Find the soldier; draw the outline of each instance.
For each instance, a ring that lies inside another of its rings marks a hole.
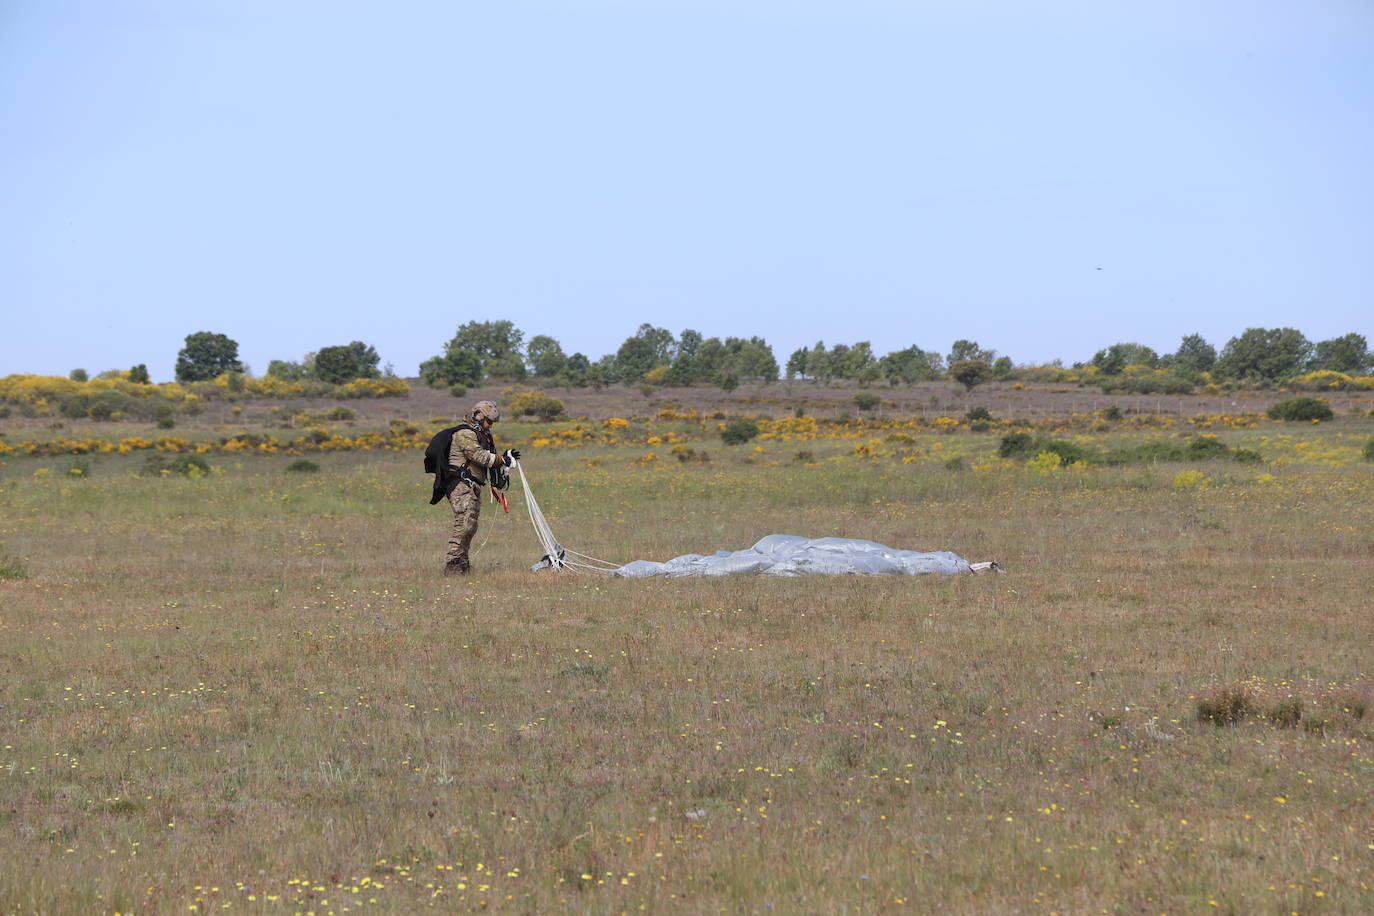
[[[496,403],[483,399],[464,419],[464,424],[454,432],[449,454],[449,465],[456,473],[457,480],[447,495],[454,511],[453,532],[448,542],[444,570],[445,575],[466,574],[470,569],[469,548],[477,529],[482,499],[481,487],[488,484],[488,469],[501,465],[507,467],[520,458],[520,450],[510,449],[497,455],[491,432],[492,425],[500,419],[500,410]]]

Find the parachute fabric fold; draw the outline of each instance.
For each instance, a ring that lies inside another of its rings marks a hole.
[[[719,551],[712,555],[686,554],[661,563],[643,560],[631,562],[614,570],[612,576],[623,578],[714,576],[749,574],[782,577],[814,575],[887,575],[956,574],[972,572],[970,564],[953,552],[921,552],[896,549],[869,540],[833,537],[815,538],[777,534],[764,537],[747,550]]]

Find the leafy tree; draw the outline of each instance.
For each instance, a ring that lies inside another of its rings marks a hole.
[[[990,380],[993,376],[992,366],[984,360],[973,359],[952,362],[949,367],[949,374],[951,378],[965,387],[966,391],[970,391],[978,385]]]
[[[907,384],[936,378],[944,371],[943,358],[937,353],[923,351],[917,346],[913,346],[887,354],[879,362],[884,376],[894,383],[898,381]]]
[[[591,364],[587,357],[580,352],[576,352],[568,357],[561,372],[558,376],[559,383],[567,388],[582,387],[588,385],[588,376]]]
[[[484,359],[492,358],[498,359],[520,354],[524,333],[518,329],[508,319],[488,322],[467,322],[458,328],[449,346],[474,352]]]
[[[362,378],[378,378],[381,374],[377,367],[380,358],[375,348],[360,341],[354,341],[346,345],[332,346],[321,348],[316,355],[313,375],[320,380],[332,384],[344,384]]]
[[[643,323],[634,335],[624,341],[613,358],[610,376],[612,380],[628,384],[639,381],[651,370],[660,365],[670,365],[675,351],[675,341],[670,331]]]
[[[702,333],[692,329],[683,329],[678,338],[675,358],[695,356],[704,340]]]
[[[1006,356],[1000,356],[993,362],[992,367],[994,378],[998,380],[1007,380],[1013,378],[1015,372],[1012,360]]]
[[[846,344],[835,344],[830,349],[826,357],[827,367],[827,373],[826,378],[844,378],[844,369],[849,356],[850,346]]]
[[[663,378],[665,384],[680,386],[689,385],[710,375],[704,371],[702,350],[705,340],[699,332],[691,329],[684,329],[679,336],[675,354]]]
[[[523,379],[526,375],[525,360],[517,353],[506,356],[489,358],[484,361],[484,371],[488,376],[516,380]]]
[[[590,364],[587,370],[587,382],[593,389],[598,390],[611,382],[614,369],[614,355],[607,354]]]
[[[809,351],[805,346],[794,351],[789,357],[787,361],[785,370],[786,374],[786,378],[791,379],[806,375],[806,367]]]
[[[1374,354],[1370,353],[1366,337],[1357,333],[1350,333],[1340,337],[1317,342],[1311,368],[1318,370],[1330,370],[1355,375],[1362,375],[1374,362]]]
[[[1159,356],[1152,348],[1138,343],[1131,342],[1114,344],[1107,349],[1098,351],[1090,362],[1104,375],[1119,375],[1126,365],[1143,365],[1153,368],[1159,364]]]
[[[139,384],[150,384],[150,377],[147,369],[146,364],[138,364],[129,369],[129,381]]]
[[[554,338],[544,335],[538,335],[530,339],[526,349],[526,358],[529,368],[536,377],[549,378],[557,375],[564,370],[568,359],[560,345]]]
[[[672,333],[665,329],[656,327],[644,322],[636,331],[636,337],[647,342],[652,346],[655,359],[657,364],[670,364],[676,352],[677,343]]]
[[[272,377],[290,381],[300,381],[310,377],[310,370],[302,363],[280,360],[270,360],[266,374]]]
[[[483,375],[519,379],[525,376],[524,362],[521,352],[524,333],[507,320],[485,322],[467,322],[458,328],[453,339],[446,345],[446,350],[468,351],[477,356],[481,365]]]
[[[1306,366],[1311,357],[1313,348],[1305,336],[1295,329],[1287,328],[1270,329],[1250,328],[1237,337],[1233,337],[1225,346],[1215,365],[1215,372],[1224,378],[1239,380],[1249,378],[1272,384],[1296,375]]]
[[[1183,337],[1177,350],[1170,361],[1171,367],[1177,370],[1192,373],[1208,372],[1214,367],[1217,357],[1216,350],[1200,334],[1192,334]]]
[[[995,350],[981,348],[976,342],[960,338],[953,343],[946,361],[952,366],[955,362],[970,361],[982,361],[991,365],[996,356]]]
[[[443,354],[435,356],[421,363],[419,367],[420,376],[425,383],[433,387],[472,386],[480,383],[483,373],[481,359],[476,353],[470,350],[454,348],[451,341]]]
[[[83,382],[88,381],[89,377],[86,369],[82,368],[77,368],[70,371],[69,378],[74,381]]]
[[[823,341],[817,341],[808,354],[806,361],[806,375],[826,383],[834,376],[830,358]]]
[[[728,337],[723,341],[716,337],[704,338],[698,333],[689,329],[683,332],[670,366],[662,378],[665,383],[676,385],[687,385],[699,382],[708,382],[719,385],[729,376],[734,376],[736,384],[740,378],[759,378],[769,382],[778,378],[778,366],[771,348],[762,337],[742,338]]]
[[[611,379],[628,383],[636,382],[659,364],[656,360],[655,349],[652,343],[640,337],[632,336],[623,342],[614,356],[611,368]]]
[[[519,379],[525,376],[524,360],[520,352],[523,341],[523,333],[507,320],[486,322],[468,322],[458,327],[453,338],[445,344],[444,353],[420,364],[421,375],[430,385],[445,386],[454,384],[475,385],[488,375]],[[471,364],[475,360],[478,366],[474,375]]]
[[[865,385],[874,380],[878,377],[877,359],[869,341],[860,341],[847,349],[839,363],[838,370],[841,377],[851,380],[855,380]]]
[[[244,373],[247,368],[238,360],[238,343],[223,334],[210,332],[196,332],[185,337],[185,346],[179,351],[175,369],[175,377],[178,382],[190,382],[210,380],[226,372]]]
[[[763,338],[755,336],[748,339],[732,337],[727,337],[722,345],[725,355],[725,370],[744,378],[757,378],[766,381],[777,380],[779,372],[777,363],[771,348]]]

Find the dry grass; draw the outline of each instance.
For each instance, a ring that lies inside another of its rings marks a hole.
[[[539,550],[515,498],[511,518],[485,517],[477,575],[467,582],[439,577],[446,513],[429,507],[417,455],[323,455],[319,475],[284,474],[291,457],[212,459],[224,472],[198,480],[133,478],[138,456],[98,461],[88,479],[33,475],[32,459],[0,466],[3,549],[27,574],[0,584],[0,912],[326,912],[495,909],[523,912],[1008,912],[1374,910],[1374,723],[1370,723],[1374,480],[1361,464],[1203,465],[1207,486],[1176,490],[1173,468],[1130,467],[1037,474],[1012,466],[945,471],[951,450],[986,456],[996,441],[930,437],[928,461],[854,460],[850,443],[771,443],[763,455],[708,442],[714,463],[635,464],[643,450],[606,447],[530,453],[526,464],[556,531],[577,550],[621,561],[746,546],[767,532],[849,535],[1003,562],[1010,575],[959,579],[616,581],[527,573]],[[1243,690],[1260,712],[1221,729],[1198,719],[1199,702],[1224,690]],[[1307,727],[1280,728],[1263,713],[1297,698]]]

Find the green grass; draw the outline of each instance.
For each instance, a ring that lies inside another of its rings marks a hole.
[[[768,532],[853,536],[1003,563],[1009,575],[949,579],[607,580],[526,571],[541,553],[515,493],[509,517],[486,503],[472,577],[440,576],[449,512],[430,505],[417,454],[318,455],[323,474],[284,474],[293,457],[212,456],[202,478],[138,476],[140,455],[95,457],[87,475],[33,474],[59,458],[0,464],[0,540],[28,574],[0,584],[0,912],[358,911],[681,912],[1101,911],[1357,912],[1374,908],[1374,726],[1363,713],[1372,695],[1374,478],[1356,456],[1365,438],[1323,426],[1308,445],[1269,430],[1227,433],[1227,443],[1261,450],[1269,466],[1200,461],[1207,487],[1174,489],[1175,465],[1033,471],[995,460],[997,437],[921,435],[872,460],[854,457],[853,442],[710,444],[712,463],[675,461],[664,447],[527,450],[525,465],[555,532],[574,550],[617,561],[744,547]],[[1229,691],[1251,697],[1258,712],[1221,727],[1199,717],[1200,703]],[[1304,727],[1279,727],[1269,711],[1299,700]],[[1110,436],[1103,448],[1143,444],[1144,434]]]

